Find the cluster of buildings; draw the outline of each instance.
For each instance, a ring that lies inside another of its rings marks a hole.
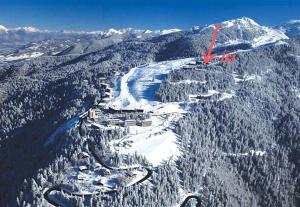
[[[91,177],[93,177],[97,176],[97,179],[93,181],[93,185],[101,187],[105,187],[102,190],[107,188],[114,189],[120,186],[124,186],[133,179],[137,179],[137,171],[125,170],[127,169],[121,170],[123,171],[117,170],[110,170],[102,166],[98,163],[91,165],[86,162],[85,164],[84,161],[88,161],[90,158],[89,154],[85,152],[82,152],[77,155],[78,161],[78,168],[79,172],[77,175],[76,179],[79,181],[87,181],[91,179]]]
[[[122,112],[119,112],[115,115],[109,114],[112,115],[111,117],[105,120],[101,121],[102,123],[103,124],[109,126],[122,126],[126,127],[133,126],[138,126],[147,127],[152,125],[152,120],[150,119],[128,119],[124,117],[117,115],[123,115],[127,113],[126,112],[120,113]],[[88,112],[88,119],[92,121],[97,122],[99,118],[97,109],[90,109]]]
[[[133,126],[138,126],[147,127],[152,125],[152,120],[150,119],[141,118],[135,119],[130,119],[126,118],[126,115],[131,114],[145,115],[144,114],[144,110],[142,109],[116,109],[112,107],[105,107],[107,104],[112,98],[113,91],[109,84],[107,83],[107,79],[104,77],[100,77],[102,78],[99,78],[101,90],[101,100],[99,104],[98,102],[98,106],[102,106],[103,107],[89,109],[87,113],[88,115],[88,120],[94,122],[94,124],[100,124],[108,126],[122,126],[126,127]],[[107,114],[109,118],[105,120],[99,120],[101,114]],[[97,123],[98,121],[102,123]]]

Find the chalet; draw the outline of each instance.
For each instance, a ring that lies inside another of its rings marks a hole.
[[[136,124],[136,120],[132,119],[134,120],[125,120],[124,125],[125,126],[135,126]]]
[[[89,171],[87,166],[83,165],[81,166],[79,166],[79,170],[82,172],[88,172]]]
[[[85,152],[82,152],[78,154],[78,158],[82,160],[87,160],[89,158],[89,154]]]
[[[101,169],[102,165],[101,167],[101,164],[97,163],[95,163],[94,168],[94,170],[98,170]]]

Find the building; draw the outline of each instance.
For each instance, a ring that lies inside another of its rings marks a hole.
[[[86,176],[81,174],[80,173],[77,177],[78,180],[86,180]]]
[[[105,92],[104,97],[107,98],[111,98],[111,93],[109,92]]]
[[[89,81],[85,79],[82,81],[82,85],[87,86],[89,82],[87,82]]]
[[[109,125],[115,126],[119,125],[120,121],[119,119],[109,119],[108,121]]]
[[[109,87],[109,84],[106,83],[102,83],[100,84],[101,88],[106,89]]]
[[[98,117],[95,110],[91,109],[88,111],[88,116],[90,120],[96,120]]]
[[[110,98],[109,97],[105,97],[104,99],[103,97],[101,101],[104,103],[108,103],[110,100]]]
[[[104,167],[101,171],[101,174],[106,177],[111,175],[110,171],[108,169],[104,169]]]
[[[82,172],[88,172],[89,171],[87,166],[83,165],[81,166],[79,166],[79,170]]]
[[[144,110],[142,109],[115,109],[111,107],[109,107],[109,113],[121,114],[128,113],[144,113]]]
[[[102,101],[102,102],[99,103],[98,106],[103,107],[107,106],[106,105],[106,103]]]
[[[152,124],[152,120],[148,119],[147,120],[143,120],[142,122],[142,126],[145,127],[151,126]]]
[[[125,120],[124,125],[125,126],[135,126],[136,124],[136,120]]]
[[[99,81],[102,83],[103,83],[108,79],[105,77],[99,77]]]
[[[85,152],[82,152],[78,154],[78,158],[82,160],[88,160],[89,156],[89,154]]]

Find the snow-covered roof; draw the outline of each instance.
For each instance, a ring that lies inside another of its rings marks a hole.
[[[79,166],[80,171],[87,170],[89,168],[87,166],[83,165],[81,166]]]

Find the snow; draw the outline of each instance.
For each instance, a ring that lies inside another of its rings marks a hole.
[[[190,94],[189,96],[190,100],[191,100],[197,97],[198,96],[205,97],[209,97],[216,94],[219,94],[219,92],[215,90],[208,90],[208,92],[207,93],[199,94]]]
[[[153,114],[158,114],[160,115],[172,113],[185,113],[187,112],[183,109],[181,107],[178,103],[174,102],[169,102],[171,103],[162,103],[157,106],[159,107],[156,107],[153,111],[152,110]]]
[[[233,98],[231,97],[235,96],[235,91],[231,90],[230,93],[225,92],[223,93],[222,94],[219,100],[220,101],[224,101],[222,100]]]
[[[201,94],[201,96],[206,97],[212,96],[212,95],[220,93],[218,91],[214,90],[207,90],[209,91],[205,94]]]
[[[205,81],[201,81],[186,79],[188,80],[183,80],[176,82],[169,82],[174,85],[183,84],[199,84],[197,83],[201,84],[205,84],[207,82]]]
[[[255,80],[259,80],[257,81],[261,80],[262,77],[257,75],[245,75],[244,78],[245,81]]]
[[[250,152],[246,153],[248,152],[244,153],[223,153],[224,155],[231,156],[235,156],[239,157],[244,156],[250,156],[248,155],[254,156],[252,155],[258,156],[262,156],[266,154],[266,151],[254,150],[250,150]]]
[[[9,30],[7,28],[1,25],[0,26],[0,32],[7,32]]]
[[[192,58],[166,61],[133,68],[126,74],[122,77],[118,79],[117,87],[115,95],[116,95],[108,105],[115,108],[135,109],[138,108],[152,113],[151,119],[152,123],[152,126],[145,127],[137,126],[129,126],[129,134],[124,138],[120,140],[115,140],[110,143],[113,149],[119,153],[124,154],[132,154],[136,153],[144,157],[155,166],[159,165],[163,161],[173,159],[180,155],[180,151],[177,146],[178,135],[173,132],[174,123],[179,120],[185,112],[182,106],[178,103],[162,103],[156,100],[155,96],[155,92],[158,88],[160,83],[164,80],[165,76],[173,69],[177,69],[193,60]]]
[[[65,123],[63,124],[54,131],[47,139],[47,140],[44,145],[45,147],[52,143],[53,143],[53,142],[59,134],[60,134],[66,131],[74,126],[78,121],[79,120],[78,117],[74,117],[70,119]]]
[[[283,31],[268,27],[259,25],[253,20],[249,18],[244,17],[242,18],[225,21],[221,23],[221,32],[223,27],[224,29],[228,28],[236,30],[237,30],[241,32],[240,37],[236,39],[231,39],[223,43],[218,43],[217,46],[222,46],[238,44],[243,43],[247,43],[252,45],[252,47],[256,47],[261,46],[267,44],[274,43],[280,41],[280,40],[289,39],[284,33]],[[255,38],[247,40],[246,41],[243,37],[242,30],[247,30],[255,32],[257,34]],[[214,27],[214,25],[210,25],[209,27]],[[233,27],[235,28],[230,28]]]
[[[134,109],[138,108],[146,111],[150,111],[158,102],[155,97],[155,92],[158,88],[160,84],[165,77],[172,69],[177,68],[188,63],[194,59],[192,58],[183,59],[167,61],[157,63],[153,63],[149,65],[133,68],[126,74],[120,78],[120,85],[119,89],[116,89],[116,93],[118,96],[113,99],[109,106],[117,108]]]
[[[200,97],[207,98],[216,94],[219,94],[219,92],[215,90],[208,90],[208,91],[207,93],[199,94],[189,94],[189,100],[192,102],[196,102],[200,100],[196,97],[202,96]]]
[[[261,156],[265,155],[266,151],[257,151],[251,150],[250,153],[252,155]]]
[[[124,33],[120,31],[112,28],[111,28],[105,32],[105,35],[110,36],[114,34],[119,34],[120,35]]]
[[[262,28],[263,28],[265,32],[264,35],[262,35],[253,39],[252,44],[253,47],[257,47],[262,45],[271,43],[276,42],[283,39],[289,39],[282,31],[273,29],[266,27],[263,26]]]
[[[234,77],[235,84],[245,81],[261,81],[262,79],[262,77],[258,75],[253,74],[249,74],[242,76],[235,73],[233,73],[233,77]]]
[[[151,137],[148,139],[139,140],[140,137],[133,137],[134,142],[131,148],[129,149],[124,149],[122,153],[129,154],[134,154],[134,151],[135,152],[140,155],[145,156],[147,160],[153,164],[155,166],[159,165],[162,161],[172,157],[173,156],[179,155],[179,151],[177,148],[176,142],[176,138],[175,134],[170,131],[167,131],[167,132],[160,135],[155,136]]]
[[[124,180],[126,187],[130,186],[142,179],[147,175],[147,171],[144,169],[132,169],[128,168],[120,171],[118,170],[110,170],[110,174],[106,176],[102,176],[98,170],[104,170],[104,168],[99,169],[95,171],[91,170],[84,172],[80,172],[78,168],[74,167],[69,169],[66,176],[62,182],[65,185],[62,185],[62,189],[66,191],[74,194],[83,195],[90,195],[100,192],[98,191],[103,191],[103,192],[118,188],[118,179]],[[125,173],[130,172],[136,176],[130,177]],[[76,189],[72,190],[70,188],[76,186]],[[97,185],[98,182],[100,182],[104,185]],[[84,180],[79,180],[78,178],[82,178]],[[65,186],[69,186],[68,188]]]
[[[300,25],[300,20],[291,20],[287,22],[290,24],[295,24],[299,23]]]
[[[148,34],[153,32],[150,30],[145,30],[144,33],[147,34]]]
[[[33,33],[34,32],[40,32],[40,30],[36,28],[29,26],[25,27],[18,27],[14,29],[17,30],[23,30],[24,31]]]
[[[160,33],[162,35],[164,35],[177,32],[182,31],[179,29],[166,29],[164,30],[160,30],[159,34]]]
[[[250,28],[254,26],[261,26],[253,20],[249,18],[245,17],[243,17],[241,18],[230,20],[225,21],[220,24],[222,24],[222,28],[226,28],[233,27],[235,25],[237,25],[246,27]]]
[[[294,86],[292,90],[296,95],[296,97],[300,98],[300,89],[299,89],[295,87]]]
[[[178,135],[173,132],[174,124],[182,115],[185,111],[180,107],[178,103],[168,103],[166,104],[160,104],[158,108],[153,110],[153,114],[151,118],[152,122],[152,126],[147,127],[133,126],[130,127],[128,136],[123,139],[119,140],[115,140],[111,142],[111,145],[114,150],[121,154],[134,154],[136,153],[144,157],[151,163],[155,166],[159,165],[163,161],[174,159],[180,155],[180,151],[177,146]],[[120,146],[120,143],[126,143],[126,146]]]
[[[20,60],[25,59],[29,59],[36,58],[43,55],[43,53],[39,52],[34,52],[30,53],[27,53],[16,56],[12,54],[11,54],[7,56],[0,56],[0,61],[8,61],[6,62]]]

